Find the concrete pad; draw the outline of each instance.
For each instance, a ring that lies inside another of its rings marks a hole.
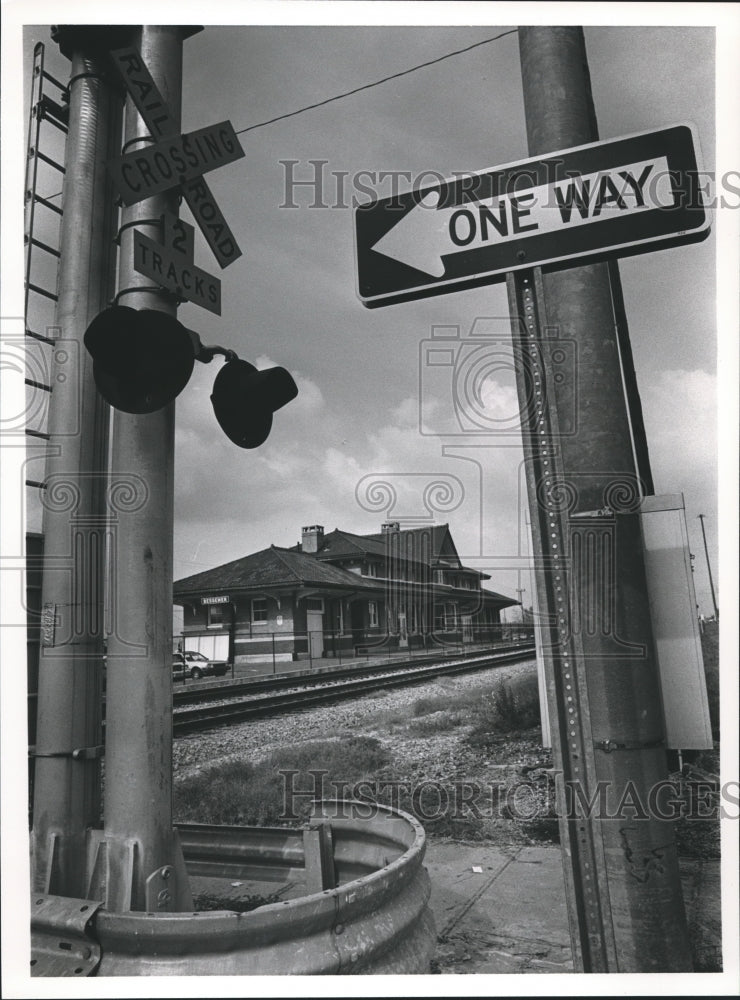
[[[425,862],[432,884],[430,906],[435,917],[439,937],[436,963],[439,971],[446,974],[485,973],[548,973],[573,971],[560,851],[558,847],[501,848],[428,840]]]

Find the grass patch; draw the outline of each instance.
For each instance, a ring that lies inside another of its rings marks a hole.
[[[472,806],[465,800],[469,792],[449,780],[410,780],[408,774],[390,766],[378,772],[372,785],[361,787],[355,797],[400,809],[416,818],[429,834],[472,840],[485,839],[485,816],[491,812],[496,800],[492,802],[487,798],[488,789],[481,787],[481,794]],[[496,789],[490,789],[491,794],[496,795]]]
[[[459,711],[439,711],[429,715],[410,719],[403,727],[406,732],[420,736],[430,736],[457,728],[469,722],[469,714]]]
[[[537,677],[519,678],[517,684],[510,682],[500,682],[482,698],[476,708],[474,724],[467,738],[467,742],[476,747],[484,746],[501,734],[506,735],[531,729],[540,724],[540,715]]]
[[[174,814],[177,822],[202,822],[215,824],[260,826],[281,824],[286,818],[286,781],[295,791],[322,795],[322,780],[327,797],[336,794],[328,783],[333,781],[358,782],[372,777],[375,771],[389,764],[388,755],[377,739],[358,736],[330,741],[313,741],[279,749],[257,763],[245,761],[229,761],[177,781],[174,790]],[[310,809],[310,795],[292,798],[292,813],[301,817],[307,815]],[[281,772],[294,772],[288,779]],[[322,772],[319,776],[310,772]]]
[[[450,689],[416,699],[408,709],[378,712],[372,722],[373,726],[393,732],[401,729],[417,735],[431,735],[472,723],[475,729],[505,733],[531,728],[540,722],[537,682],[535,678],[519,678],[506,682],[485,682],[459,690]]]

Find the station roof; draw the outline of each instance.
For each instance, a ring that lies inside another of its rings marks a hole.
[[[319,560],[310,555],[273,545],[268,548],[214,568],[179,580],[174,583],[174,595],[176,599],[209,591],[230,590],[255,590],[271,588],[300,587],[320,587],[339,590],[362,590],[372,594],[382,592],[382,584]]]
[[[463,566],[451,536],[448,524],[400,529],[394,531],[360,535],[337,529],[324,535],[315,557],[321,560],[332,560],[360,555],[374,555],[385,559],[389,550],[389,539],[397,538],[402,547],[398,552],[406,560],[437,568],[455,569],[477,577],[481,580],[491,578],[488,574]],[[292,551],[301,551],[300,543]]]

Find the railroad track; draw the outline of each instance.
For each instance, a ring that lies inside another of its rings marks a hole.
[[[345,679],[356,679],[376,675],[392,673],[404,668],[409,669],[447,661],[454,662],[465,660],[473,662],[483,657],[487,659],[493,652],[504,653],[525,648],[518,644],[507,644],[472,653],[438,653],[409,660],[393,660],[386,663],[364,664],[353,663],[349,666],[327,667],[305,672],[291,672],[279,675],[262,675],[239,681],[200,683],[194,682],[173,691],[173,704],[178,706],[284,689],[314,686]]]
[[[336,679],[327,680],[326,676],[313,679],[312,686],[279,694],[244,698],[229,702],[176,711],[173,718],[174,735],[179,735],[236,723],[251,719],[305,709],[344,698],[361,696],[381,688],[397,687],[422,682],[438,676],[474,671],[531,658],[535,655],[535,646],[530,646],[459,660],[419,664],[378,672],[378,668],[373,668],[374,676],[357,678],[355,670],[352,680]],[[294,688],[308,677],[292,683]],[[213,692],[209,690],[208,695],[213,698]]]

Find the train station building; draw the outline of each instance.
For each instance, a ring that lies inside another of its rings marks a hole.
[[[397,521],[384,522],[379,533],[360,535],[338,529],[326,533],[322,525],[304,526],[300,543],[290,548],[273,546],[174,582],[174,603],[183,608],[183,646],[239,664],[271,659],[280,661],[356,655],[389,649],[419,648],[493,641],[501,635],[500,611],[519,602],[482,587],[489,575],[462,565],[448,525],[402,529]]]

